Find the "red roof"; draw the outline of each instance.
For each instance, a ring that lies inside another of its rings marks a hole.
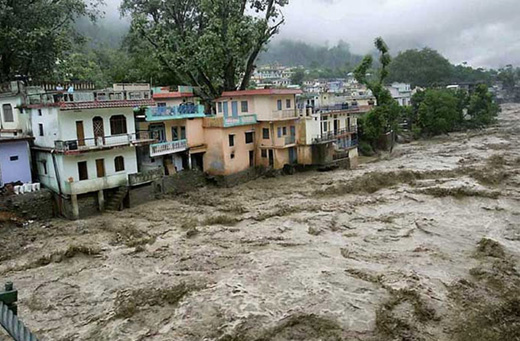
[[[230,97],[249,96],[272,95],[292,95],[303,94],[302,90],[292,89],[260,89],[256,90],[251,90],[233,91],[223,92],[221,97]]]
[[[192,93],[171,92],[165,92],[163,93],[158,93],[153,95],[153,98],[156,99],[160,99],[177,98],[194,97],[194,94]]]

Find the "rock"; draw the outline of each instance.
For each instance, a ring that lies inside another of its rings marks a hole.
[[[322,232],[321,228],[314,226],[310,226],[308,229],[308,233],[312,235],[316,236],[322,233]]]

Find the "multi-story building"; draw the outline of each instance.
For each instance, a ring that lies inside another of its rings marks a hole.
[[[25,107],[25,88],[22,82],[16,81],[0,85],[0,188],[6,184],[19,182],[24,183],[28,183],[32,182],[31,167],[31,160],[29,144],[32,139],[31,134],[29,115]]]
[[[205,114],[204,106],[200,104],[200,100],[192,93],[191,89],[183,90],[187,92],[171,92],[167,89],[163,89],[153,94],[155,105],[146,109],[146,114],[138,120],[139,130],[146,130],[157,142],[145,147],[138,148],[139,163],[142,171],[148,171],[162,167],[167,175],[171,175],[183,170],[195,168],[204,170],[203,156],[206,151],[206,144],[204,136],[203,121]]]
[[[105,196],[115,198],[108,203],[109,208],[119,208],[125,195],[113,195],[119,190],[127,190],[128,182],[128,174],[138,173],[136,147],[153,143],[147,134],[140,134],[136,129],[134,118],[134,108],[153,105],[149,85],[115,85],[113,89],[99,90],[75,90],[71,87],[64,91],[60,89],[29,95],[29,106],[35,141],[33,149],[36,169],[41,183],[54,191],[57,195],[60,210],[63,215],[76,219],[81,215],[79,199],[97,200],[99,210],[103,211],[105,207]]]

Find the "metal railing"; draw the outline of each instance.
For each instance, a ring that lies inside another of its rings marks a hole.
[[[182,140],[159,143],[150,145],[150,157],[155,157],[163,155],[171,154],[182,151],[186,150],[188,146],[187,143],[187,139]]]
[[[204,106],[200,105],[190,104],[182,104],[184,105],[174,106],[150,107],[146,109],[146,117],[147,121],[155,121],[167,119],[176,119],[189,118],[204,117]]]
[[[18,292],[14,288],[12,283],[9,282],[5,284],[5,291],[0,291],[0,324],[15,341],[38,341],[37,337],[17,318],[17,308],[16,303],[18,299]]]
[[[55,148],[58,152],[77,151],[93,149],[129,145],[142,141],[152,141],[150,134],[144,130],[136,133],[123,134],[107,136],[99,136],[94,138],[90,138],[62,141],[64,140],[59,140],[55,141]]]
[[[346,128],[328,132],[320,135],[313,138],[313,143],[320,143],[332,141],[336,140],[341,137],[348,135],[348,134],[357,133],[357,125],[353,125],[349,128]]]

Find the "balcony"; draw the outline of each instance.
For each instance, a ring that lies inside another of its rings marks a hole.
[[[286,136],[285,139],[285,146],[295,144],[296,142],[296,136]]]
[[[243,115],[235,117],[218,117],[206,118],[204,122],[204,126],[210,128],[227,128],[232,127],[249,125],[253,125],[257,124],[257,117],[254,113],[249,115]]]
[[[73,154],[95,150],[107,149],[117,147],[131,146],[143,144],[148,144],[154,141],[147,132],[139,132],[137,133],[123,134],[92,138],[72,140],[65,140],[67,141],[59,140],[55,141],[55,150],[60,153]]]
[[[205,117],[204,106],[200,105],[188,104],[183,105],[167,107],[150,107],[146,109],[146,121],[150,122],[159,121],[180,119],[195,118],[201,118]]]
[[[184,140],[180,140],[176,141],[159,143],[150,145],[150,157],[154,157],[171,154],[184,151],[188,148],[187,142],[184,138]]]
[[[354,125],[349,128],[333,131],[323,134],[318,136],[313,139],[313,143],[317,144],[322,143],[331,142],[350,134],[357,133],[357,127],[358,126]]]
[[[103,177],[92,179],[77,181],[73,179],[69,179],[64,185],[63,190],[64,194],[81,194],[93,192],[125,186],[128,184],[128,176],[126,172],[122,172],[121,174],[116,174],[110,175]]]
[[[299,117],[299,112],[295,109],[288,109],[286,110],[275,110],[273,111],[269,120],[284,120],[295,119]]]

